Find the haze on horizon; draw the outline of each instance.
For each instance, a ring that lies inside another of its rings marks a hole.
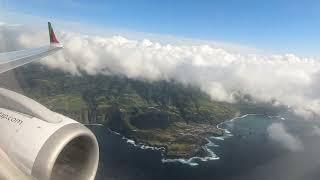
[[[80,26],[75,30],[83,32],[94,31],[91,29],[99,29],[102,31],[107,31],[112,30],[116,33],[123,31],[130,33],[137,32],[143,32],[146,34],[150,34],[197,39],[207,40],[215,42],[226,42],[276,53],[292,53],[305,56],[319,56],[318,45],[320,38],[318,31],[320,27],[319,19],[320,15],[319,9],[320,5],[318,1],[312,0],[303,2],[287,0],[273,0],[260,2],[253,0],[235,1],[231,0],[225,1],[216,1],[204,0],[197,2],[190,0],[186,0],[175,2],[165,0],[160,2],[152,0],[139,0],[135,1],[117,0],[100,1],[100,0],[87,1],[81,0],[66,0],[48,1],[32,0],[28,1],[10,0],[0,0],[0,13],[1,17],[0,21],[4,21],[16,24],[28,24],[39,21],[45,22],[49,20],[59,21],[58,27],[61,26],[60,21],[74,25],[83,24],[86,26]]]

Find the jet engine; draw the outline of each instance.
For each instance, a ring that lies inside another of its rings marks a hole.
[[[17,172],[12,171],[20,170],[24,174],[39,180],[94,180],[97,171],[99,159],[99,148],[96,138],[92,132],[83,125],[67,117],[52,111],[43,106],[37,102],[29,98],[22,95],[6,89],[0,88],[0,179],[17,179]],[[3,163],[7,163],[7,169],[2,169]]]

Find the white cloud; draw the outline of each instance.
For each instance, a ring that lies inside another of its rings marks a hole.
[[[282,123],[272,123],[267,129],[268,134],[271,139],[275,141],[281,145],[285,148],[293,152],[300,151],[303,149],[303,146],[300,140],[292,135],[287,131]]]
[[[92,74],[102,73],[107,74],[120,74],[133,78],[152,80],[165,79],[174,79],[181,82],[197,85],[205,91],[214,99],[232,102],[234,93],[239,91],[250,94],[258,101],[269,101],[275,99],[280,103],[292,107],[297,114],[312,118],[316,114],[320,115],[320,63],[317,59],[303,58],[292,54],[274,55],[265,55],[242,50],[238,51],[232,50],[222,45],[202,42],[193,43],[163,43],[147,39],[141,40],[129,39],[122,36],[89,36],[77,33],[67,32],[61,32],[57,34],[65,46],[63,52],[40,62],[54,68],[58,68],[73,74],[79,74],[78,68]],[[0,37],[5,40],[0,43],[0,51],[34,47],[47,43],[47,32],[34,28],[15,28],[11,29],[1,26]]]

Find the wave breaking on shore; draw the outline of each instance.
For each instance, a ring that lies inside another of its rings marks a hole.
[[[229,120],[219,123],[216,127],[224,132],[222,136],[211,136],[207,138],[206,139],[208,143],[203,146],[203,148],[207,154],[207,156],[203,157],[193,156],[195,157],[187,158],[178,158],[174,159],[168,158],[165,157],[166,148],[164,147],[158,147],[147,145],[142,143],[138,143],[134,140],[126,137],[117,132],[111,130],[111,129],[107,128],[111,133],[121,137],[121,139],[125,141],[127,143],[137,148],[139,148],[145,150],[160,151],[162,155],[162,163],[177,163],[186,164],[192,166],[198,166],[199,162],[203,162],[215,160],[219,160],[221,158],[214,152],[213,148],[218,148],[220,146],[214,142],[217,141],[223,141],[228,138],[233,137],[233,135],[231,131],[226,128],[222,127],[224,125],[232,123],[236,120],[238,120],[251,116],[262,115],[260,114],[246,114],[244,115],[235,117]]]

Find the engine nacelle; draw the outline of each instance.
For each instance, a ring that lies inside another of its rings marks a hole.
[[[93,133],[87,128],[81,124],[67,117],[49,110],[44,107],[38,108],[40,104],[26,97],[8,90],[0,89],[0,107],[5,107],[0,109],[0,147],[17,168],[26,174],[34,177],[40,180],[61,180],[65,179],[70,180],[74,179],[79,180],[83,180],[94,179],[97,171],[99,159],[99,149],[97,141]],[[37,117],[50,114],[52,116],[47,119],[41,119]],[[53,116],[58,121],[50,122]],[[11,109],[15,107],[21,107],[21,109]]]

